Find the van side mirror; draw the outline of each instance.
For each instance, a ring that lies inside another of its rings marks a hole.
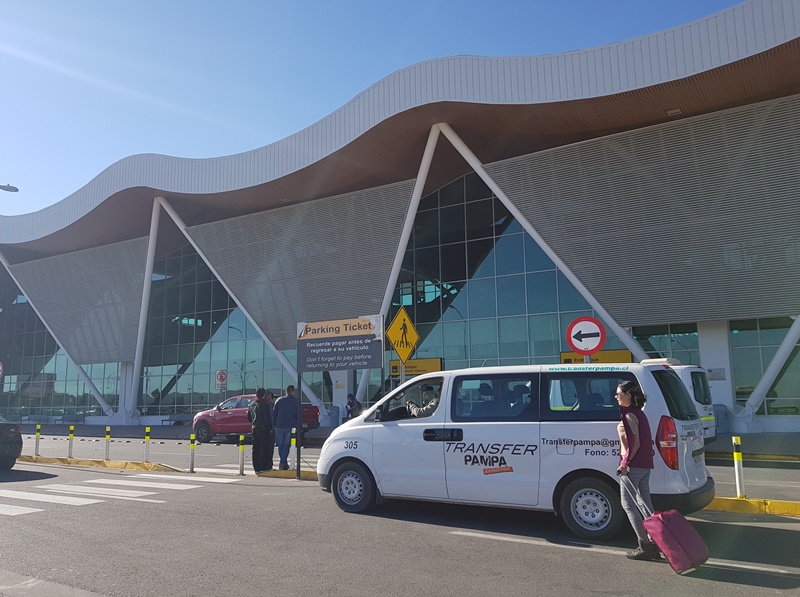
[[[374,414],[374,420],[379,423],[382,419],[382,408],[378,408],[374,411],[373,416]]]

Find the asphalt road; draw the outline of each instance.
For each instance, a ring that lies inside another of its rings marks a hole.
[[[640,595],[772,595],[777,591],[800,594],[800,519],[705,512],[690,519],[709,545],[713,560],[687,576],[676,575],[666,563],[630,562],[623,555],[635,542],[631,531],[613,542],[593,543],[575,539],[552,514],[497,509],[390,501],[366,515],[344,514],[315,482],[223,474],[146,473],[53,465],[19,463],[11,472],[0,474],[0,512],[15,506],[18,515],[0,515],[0,595],[35,597],[214,595],[438,596],[631,594]]]

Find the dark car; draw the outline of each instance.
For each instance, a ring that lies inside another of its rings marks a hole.
[[[10,422],[0,415],[0,471],[10,470],[14,465],[21,453],[23,444],[21,432],[21,427],[19,424]]]

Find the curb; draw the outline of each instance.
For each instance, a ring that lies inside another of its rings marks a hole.
[[[710,504],[705,507],[705,510],[723,511],[730,512],[750,514],[766,514],[777,515],[800,516],[800,502],[792,501],[738,498],[714,498]]]
[[[279,478],[292,479],[296,479],[297,475],[296,470],[275,470],[258,473],[257,476],[260,477]],[[300,475],[300,480],[305,480],[318,481],[317,473],[313,471],[301,470]]]
[[[743,453],[741,458],[745,461],[749,460],[760,461],[775,461],[796,462],[800,462],[800,455],[780,454]],[[731,452],[706,452],[704,457],[711,459],[734,461]]]
[[[162,472],[182,472],[182,469],[163,464],[148,462],[117,461],[111,460],[82,459],[62,457],[57,458],[25,455],[21,455],[16,459],[21,462],[83,466],[129,470],[157,471]]]

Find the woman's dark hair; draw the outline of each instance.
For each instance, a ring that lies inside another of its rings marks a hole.
[[[644,395],[640,386],[636,382],[630,381],[625,381],[619,384],[619,389],[623,392],[631,394],[632,402],[632,406],[639,409],[643,408],[647,400],[645,395]]]

